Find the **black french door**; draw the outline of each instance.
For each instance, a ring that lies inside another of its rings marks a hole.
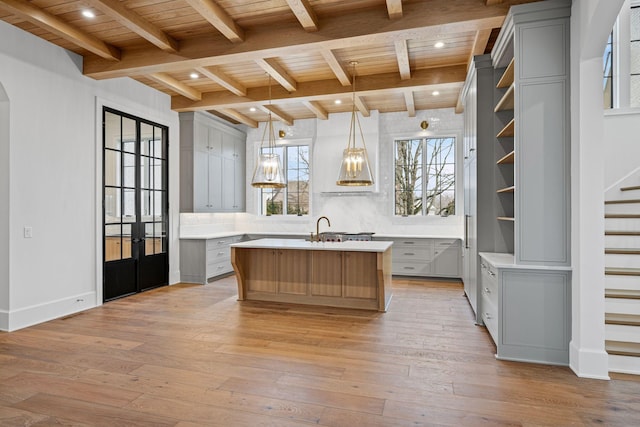
[[[168,284],[169,263],[168,254],[168,128],[109,108],[103,107],[103,301],[108,301]]]

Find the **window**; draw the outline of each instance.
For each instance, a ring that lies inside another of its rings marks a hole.
[[[640,6],[631,7],[630,20],[630,107],[640,107]]]
[[[609,36],[605,50],[603,56],[603,67],[604,69],[603,76],[604,108],[606,109],[613,108],[613,93],[612,89],[613,79],[613,31]]]
[[[455,213],[455,137],[430,137],[428,138],[404,139],[395,141],[395,214],[403,216],[424,215],[446,215]]]
[[[309,161],[309,156],[310,150],[308,145],[286,145],[276,147],[275,152],[281,156],[283,171],[285,173],[287,184],[285,188],[279,189],[261,189],[261,211],[263,215],[309,215],[309,178],[310,174]],[[269,149],[265,147],[261,150],[265,152]]]

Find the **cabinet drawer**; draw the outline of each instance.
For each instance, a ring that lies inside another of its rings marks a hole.
[[[481,301],[481,315],[482,319],[490,334],[495,344],[499,343],[498,342],[498,315],[497,306],[493,304],[491,300],[485,295],[483,295]]]
[[[420,263],[398,262],[393,261],[392,273],[396,275],[423,276],[429,276],[432,272],[431,263],[429,262]]]
[[[460,247],[460,240],[456,239],[438,239],[434,241],[434,244],[435,250],[442,250],[446,249],[450,247]]]
[[[498,294],[497,273],[494,267],[487,263],[485,260],[481,259],[481,290],[483,295],[487,295],[491,299],[493,303],[497,305],[498,299]]]
[[[242,236],[229,236],[229,237],[210,239],[207,240],[206,249],[209,250],[231,245],[230,244],[238,242],[242,240]]]
[[[212,277],[231,272],[233,269],[231,263],[227,260],[212,263],[208,263],[206,269],[206,274],[207,278]]]
[[[418,262],[426,262],[430,261],[433,257],[433,252],[431,248],[427,248],[418,246],[416,247],[394,247],[392,250],[392,258],[393,262],[411,262],[409,263]]]
[[[230,259],[230,254],[231,248],[228,246],[224,246],[207,250],[207,264],[218,261]]]
[[[394,239],[394,248],[399,247],[411,247],[432,248],[433,246],[433,241],[428,239],[418,239],[405,238],[401,239]]]

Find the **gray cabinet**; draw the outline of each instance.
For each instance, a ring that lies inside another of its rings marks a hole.
[[[180,113],[180,145],[181,149],[180,164],[180,212],[240,212],[245,210],[245,146],[246,135],[242,132],[218,121],[208,114],[199,112]]]
[[[392,249],[392,272],[394,275],[461,278],[461,243],[459,239],[406,238],[393,238],[394,243]]]
[[[496,357],[500,359],[565,365],[569,363],[569,345],[571,334],[571,312],[570,273],[569,269],[547,268],[524,268],[513,264],[513,256],[502,254],[487,254],[481,253],[481,298],[482,304],[481,317],[496,345]]]
[[[218,276],[227,274],[232,272],[233,268],[230,261],[230,244],[242,241],[243,235],[237,235],[220,238],[206,239],[180,239],[180,270],[182,282],[207,284],[209,279]]]
[[[470,206],[469,215],[477,215],[475,224],[467,228],[469,249],[464,254],[475,259],[465,259],[465,291],[477,309],[477,322],[486,326],[496,345],[498,358],[556,364],[568,364],[570,335],[570,232],[569,211],[570,203],[569,122],[569,20],[572,3],[568,0],[551,0],[511,7],[490,56],[493,69],[493,105],[488,109],[480,94],[489,90],[486,81],[480,79],[485,58],[475,57],[476,67],[468,79],[467,87],[476,84],[477,96],[468,94],[466,99],[476,103],[475,119],[465,120],[465,135],[477,135],[477,169],[474,174],[473,166],[465,167],[470,183],[465,200]],[[493,114],[493,118],[480,118],[480,108]],[[480,123],[489,123],[493,128],[490,136]],[[478,268],[472,268],[479,252],[482,256]],[[476,280],[476,290],[468,289]]]

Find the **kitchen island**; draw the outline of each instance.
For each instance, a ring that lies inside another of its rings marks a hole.
[[[310,242],[300,239],[260,239],[231,245],[231,261],[237,277],[239,300],[256,300],[386,311],[392,295],[391,284],[392,264],[391,241],[381,241]]]

